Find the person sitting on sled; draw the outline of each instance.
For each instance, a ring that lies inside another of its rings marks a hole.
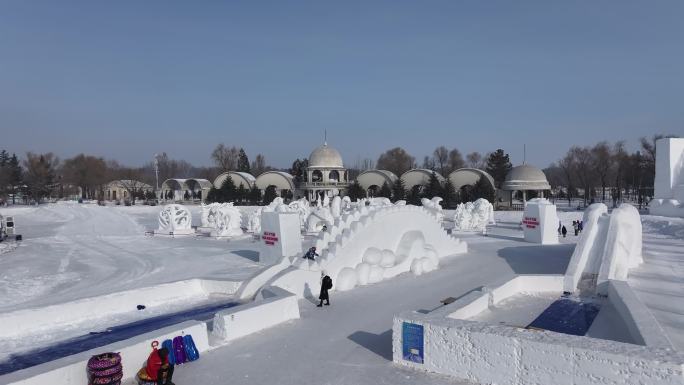
[[[142,383],[153,383],[157,385],[174,385],[172,378],[174,370],[174,365],[170,364],[168,359],[169,351],[167,348],[161,348],[152,352],[148,358],[146,367],[138,373]]]
[[[307,259],[314,260],[316,256],[320,256],[316,253],[316,247],[311,247],[304,256],[303,258]]]

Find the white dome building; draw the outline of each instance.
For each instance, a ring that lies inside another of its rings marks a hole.
[[[316,200],[326,194],[330,197],[337,195],[343,195],[348,186],[348,179],[347,171],[343,164],[343,160],[339,152],[335,149],[327,145],[327,142],[315,149],[309,156],[309,165],[306,172],[307,176],[306,181],[301,186],[310,201]]]
[[[512,168],[506,176],[506,178],[501,187],[502,190],[510,192],[510,202],[513,206],[513,193],[516,191],[521,191],[523,196],[523,204],[526,204],[527,198],[526,191],[538,191],[541,198],[544,198],[544,190],[550,190],[550,185],[543,171],[536,167],[524,164]]]

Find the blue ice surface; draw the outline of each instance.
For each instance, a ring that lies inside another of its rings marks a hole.
[[[596,317],[600,309],[599,304],[572,299],[563,298],[554,302],[539,315],[528,327],[532,327],[571,335],[584,336]]]
[[[190,320],[205,321],[212,319],[215,313],[221,310],[239,305],[239,302],[225,302],[218,304],[207,305],[179,312],[157,316],[126,324],[112,327],[102,331],[94,332],[57,343],[47,347],[17,354],[11,354],[8,360],[0,362],[0,375],[6,374],[48,362],[67,356],[93,349],[176,324]]]

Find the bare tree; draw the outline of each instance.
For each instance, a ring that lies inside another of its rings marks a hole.
[[[222,143],[217,145],[211,154],[211,158],[217,166],[223,171],[227,171],[236,170],[239,157],[239,149],[234,146],[229,148]]]
[[[567,194],[568,204],[570,207],[572,196],[572,191],[574,187],[573,180],[573,174],[574,176],[576,166],[574,157],[572,153],[568,151],[564,158],[558,161],[557,165],[562,171],[564,177],[567,190]]]
[[[569,151],[574,160],[575,166],[575,174],[577,177],[584,190],[583,198],[585,207],[591,195],[593,178],[595,174],[593,157],[590,149],[586,147],[573,146]]]
[[[251,167],[251,171],[254,175],[258,176],[266,170],[265,157],[261,154],[257,154],[254,161],[252,163]]]
[[[434,163],[437,168],[442,175],[447,175],[450,170],[448,170],[449,166],[449,152],[447,148],[443,146],[440,146],[435,149],[433,153]]]
[[[397,147],[392,149],[391,149],[380,155],[376,164],[378,169],[391,171],[398,176],[400,176],[405,172],[413,168],[414,166],[415,159],[402,148]]]
[[[608,183],[608,180],[613,170],[613,164],[614,158],[609,145],[605,140],[596,144],[591,150],[591,158],[595,172],[601,184],[602,190],[602,201],[605,201],[606,197],[606,187]]]
[[[448,161],[448,167],[447,174],[442,175],[446,177],[448,173],[453,171],[464,167],[465,163],[461,154],[458,149],[453,149],[449,152]]]
[[[81,189],[81,197],[89,199],[97,198],[102,189],[103,185],[107,182],[107,165],[105,159],[83,154],[80,154],[64,161],[60,170],[64,182],[77,186]]]
[[[478,152],[472,152],[468,154],[467,154],[466,158],[468,167],[473,168],[480,169],[484,169],[486,166],[486,157],[482,157],[484,156]]]

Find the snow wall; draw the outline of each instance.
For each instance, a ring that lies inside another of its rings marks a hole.
[[[334,290],[348,290],[358,285],[373,283],[410,271],[418,275],[438,268],[440,258],[450,255],[466,253],[468,245],[446,232],[436,214],[423,207],[407,205],[363,206],[352,212],[343,214],[325,231],[320,233],[314,243],[320,256],[314,261],[307,260],[299,256],[284,259],[254,276],[244,284],[239,293],[239,297],[245,299],[252,297],[262,286],[277,286],[296,294],[300,298],[318,295],[322,271],[333,278]]]
[[[605,283],[611,279],[626,281],[630,269],[635,267],[643,262],[642,253],[642,227],[639,213],[632,205],[622,204],[609,215],[605,204],[597,203],[589,206],[583,216],[584,229],[576,246],[566,272],[564,286],[564,291],[569,292],[581,291],[606,293]]]
[[[661,328],[625,282],[611,280],[608,284],[608,300],[617,310],[635,340],[644,345],[639,345],[545,331],[530,330],[503,325],[468,320],[492,306],[522,292],[558,292],[563,286],[563,275],[521,275],[491,290],[487,288],[469,293],[450,304],[428,313],[405,312],[395,316],[393,326],[393,362],[400,365],[441,374],[474,383],[489,384],[533,385],[557,384],[561,385],[682,384],[684,380],[684,354],[674,351]],[[404,354],[409,349],[419,350],[422,361],[405,359]],[[418,339],[416,333],[404,334],[404,324],[409,324],[412,330],[422,329]]]

